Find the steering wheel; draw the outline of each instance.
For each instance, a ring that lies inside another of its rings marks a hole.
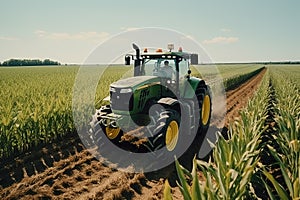
[[[168,76],[167,72],[163,70],[159,70],[158,73],[159,76],[162,77],[167,78]]]

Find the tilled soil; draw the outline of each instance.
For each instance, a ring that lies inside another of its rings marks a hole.
[[[76,134],[71,134],[63,139],[47,145],[41,146],[0,163],[0,195],[1,199],[144,199],[162,199],[165,179],[157,175],[151,175],[128,173],[115,170],[105,166],[91,155],[84,147]],[[266,70],[264,70],[257,75],[237,88],[226,93],[227,99],[227,110],[225,122],[225,127],[235,118],[239,116],[239,110],[245,106],[258,87],[261,80]],[[178,186],[172,189],[173,199],[182,199]],[[219,122],[217,120],[211,123],[221,131],[220,127],[218,127]],[[200,179],[201,181],[201,172],[199,172]]]

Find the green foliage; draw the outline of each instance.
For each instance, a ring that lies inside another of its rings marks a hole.
[[[205,79],[205,80],[210,86],[213,90],[217,92],[218,90],[223,89],[226,91],[234,89],[243,83],[263,70],[265,68],[261,65],[247,64],[221,64],[223,65],[217,64],[219,65],[203,65],[191,66],[192,71],[192,75],[201,78]]]
[[[171,193],[171,188],[169,184],[168,180],[166,180],[164,186],[164,198],[162,199],[167,200],[172,200],[173,199]]]
[[[225,87],[227,91],[233,89],[237,87],[242,83],[246,82],[249,79],[261,72],[264,68],[264,67],[257,69],[248,73],[243,74],[239,75],[229,78],[224,81],[224,87]]]
[[[201,170],[206,180],[200,183],[195,176],[194,170],[196,167],[195,160],[194,162],[192,186],[186,185],[185,177],[182,168],[177,167],[181,185],[181,190],[187,200],[191,196],[195,195],[197,199],[256,199],[258,198],[252,185],[252,177],[254,173],[261,171],[271,185],[267,184],[265,178],[261,177],[261,183],[258,187],[264,187],[271,199],[300,199],[300,132],[300,95],[299,91],[300,69],[296,66],[270,66],[269,71],[264,78],[262,83],[254,98],[249,101],[247,108],[241,112],[241,119],[230,126],[229,135],[229,139],[225,140],[221,135],[213,151],[214,162],[206,162],[198,160],[197,165]],[[277,143],[279,148],[268,145],[269,151],[278,163],[284,182],[279,182],[272,172],[268,172],[265,167],[259,161],[262,148],[260,136],[267,130],[265,121],[267,117],[271,97],[270,86],[274,86],[276,99],[274,104],[275,110],[276,134],[272,135]],[[198,181],[197,188],[194,184]],[[192,174],[185,174],[189,176]],[[184,188],[182,184],[185,184]]]
[[[72,93],[76,75],[78,71],[79,67],[67,66],[69,67],[14,67],[0,68],[0,84],[1,88],[0,93],[0,158],[9,156],[15,152],[19,152],[42,143],[48,143],[52,141],[56,138],[75,131],[72,112]],[[96,93],[96,97],[100,99],[108,95],[109,87],[110,83],[120,78],[123,74],[127,72],[129,68],[123,67],[110,67],[104,72],[104,76],[100,81]],[[81,101],[83,105],[86,102],[83,94]],[[113,74],[113,76],[109,75],[106,74]]]
[[[214,199],[246,199],[255,197],[254,189],[251,184],[251,180],[258,167],[259,159],[259,155],[261,151],[260,146],[260,136],[266,130],[265,122],[267,115],[269,92],[268,88],[269,84],[269,77],[267,74],[263,80],[260,87],[255,96],[248,104],[246,109],[241,112],[241,119],[230,126],[227,141],[221,134],[213,151],[213,155],[214,161],[205,162],[200,160],[194,161],[194,164],[192,174],[192,184],[191,189],[187,183],[182,168],[177,167],[178,173],[180,180],[180,187],[185,199],[208,199],[216,200]],[[204,182],[200,183],[197,176],[196,169],[198,166],[201,170],[205,178]]]
[[[33,66],[50,65],[60,65],[60,63],[56,61],[51,61],[50,59],[46,59],[42,61],[43,60],[35,59],[9,59],[11,60],[4,61],[2,64],[2,66]],[[1,62],[0,65],[1,67]]]
[[[272,175],[265,170],[263,170],[264,174],[271,182],[275,188],[278,195],[281,199],[300,199],[300,133],[300,91],[299,87],[300,71],[298,67],[276,67],[270,67],[272,82],[275,92],[276,99],[275,112],[275,119],[277,126],[277,134],[273,136],[280,148],[276,149],[270,146],[269,147],[270,152],[277,161],[278,161],[282,175],[284,179],[284,183],[287,188],[283,188],[283,183],[278,182]],[[272,192],[268,190],[270,197]],[[284,191],[288,189],[288,193]]]

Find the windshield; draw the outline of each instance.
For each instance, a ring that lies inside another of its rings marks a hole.
[[[175,75],[176,69],[175,60],[173,59],[164,59],[158,58],[160,59],[145,59],[143,64],[144,72],[145,72],[144,75],[149,76],[157,76],[165,78],[169,78],[173,80],[175,80],[176,76]]]
[[[143,75],[148,76],[156,76],[168,78],[175,80],[176,78],[176,69],[175,60],[173,59],[165,59],[159,58],[157,59],[145,59],[143,63],[143,71],[144,71]],[[185,77],[186,76],[189,69],[189,64],[188,60],[185,59],[181,59],[183,60],[179,62],[179,79],[181,79]]]
[[[184,59],[180,62],[179,63],[179,70],[180,68],[179,73],[179,78],[182,78],[186,76],[188,72],[189,68],[189,62],[185,59]]]

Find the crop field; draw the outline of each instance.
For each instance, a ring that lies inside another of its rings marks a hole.
[[[300,199],[300,133],[300,66],[293,65],[229,64],[217,66],[217,72],[206,65],[198,65],[194,67],[193,75],[206,78],[211,86],[223,80],[227,101],[225,124],[220,123],[217,119],[211,123],[221,135],[212,153],[213,159],[207,161],[195,159],[193,171],[189,173],[177,165],[180,186],[170,187],[166,178],[160,175],[138,174],[117,171],[104,165],[92,156],[82,144],[76,132],[73,119],[72,108],[72,97],[74,85],[79,66],[40,67],[0,67],[0,199],[152,199],[161,199],[165,198],[184,199]],[[103,68],[103,75],[98,84],[95,97],[95,107],[100,108],[101,100],[109,94],[109,85],[124,76],[129,76],[132,72],[131,67],[119,66],[111,66],[105,69],[101,66],[92,66],[98,68]],[[81,103],[84,104],[84,96]]]

